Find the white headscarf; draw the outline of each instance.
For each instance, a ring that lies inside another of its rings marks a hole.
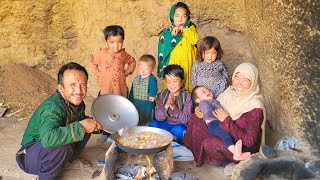
[[[233,74],[232,79],[233,80],[236,74],[240,73],[244,76],[251,81],[251,87],[242,95],[237,95],[233,87],[234,86],[229,86],[217,99],[221,104],[224,109],[228,112],[232,120],[237,120],[242,114],[250,111],[255,108],[259,108],[263,109],[263,114],[264,118],[261,126],[262,130],[261,144],[265,144],[265,125],[266,113],[265,108],[263,104],[263,98],[260,92],[258,82],[258,70],[253,64],[249,63],[243,63],[238,65],[235,70]]]

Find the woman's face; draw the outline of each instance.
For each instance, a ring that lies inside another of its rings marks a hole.
[[[217,56],[217,51],[213,48],[210,49],[203,52],[203,56],[204,62],[209,63],[210,63],[216,60]]]
[[[177,27],[181,25],[184,25],[186,22],[188,18],[187,11],[185,8],[180,7],[176,9],[174,13],[174,25]]]
[[[237,95],[243,95],[250,89],[252,82],[242,74],[239,71],[234,77],[232,81],[232,84]]]
[[[176,96],[179,95],[180,90],[183,84],[183,80],[179,77],[169,75],[165,75],[165,82],[168,89],[168,90]]]

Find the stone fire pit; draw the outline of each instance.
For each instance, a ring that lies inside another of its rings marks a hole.
[[[95,178],[101,180],[112,180],[117,179],[115,175],[118,168],[129,164],[132,165],[144,165],[148,164],[147,157],[146,159],[145,155],[140,155],[129,153],[123,151],[117,147],[116,143],[112,143],[112,145],[111,145],[106,153],[105,161],[106,163],[99,177]],[[174,168],[173,165],[173,150],[171,145],[169,145],[167,149],[158,153],[154,154],[148,156],[151,162],[151,165],[154,166],[157,172],[160,179],[168,179],[169,177],[172,173]]]
[[[269,159],[265,158],[259,153],[253,154],[250,158],[245,161],[243,161],[236,165],[232,173],[233,179],[239,180],[264,179],[272,180],[281,179],[292,179],[296,180],[301,179],[320,179],[320,176],[305,167],[305,163],[311,158],[309,157],[305,157],[300,153],[290,150],[284,150],[282,151],[276,151],[278,157]]]

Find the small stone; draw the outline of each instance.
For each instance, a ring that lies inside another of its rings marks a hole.
[[[268,159],[272,158],[276,158],[277,156],[277,155],[273,148],[269,146],[265,145],[261,145],[260,148],[259,153],[260,151],[260,153],[263,157]]]
[[[318,161],[308,161],[305,165],[306,168],[309,169],[319,175],[320,175],[320,160],[316,160]]]
[[[10,169],[6,169],[2,172],[5,173],[11,172],[10,171]]]
[[[186,172],[175,172],[171,174],[169,178],[171,180],[196,180],[198,179],[191,174]]]

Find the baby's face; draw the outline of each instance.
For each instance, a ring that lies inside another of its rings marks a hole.
[[[107,42],[107,47],[108,51],[112,53],[116,53],[120,51],[122,49],[123,43],[123,39],[121,35],[115,35],[117,36],[112,36],[108,37]]]
[[[198,104],[201,100],[212,99],[213,99],[213,95],[206,87],[202,87],[202,86],[196,89],[197,98]]]
[[[153,69],[152,65],[148,64],[150,63],[144,62],[139,62],[139,74],[142,78],[146,78],[150,76],[152,73]]]
[[[203,52],[203,56],[204,62],[209,63],[210,63],[216,60],[217,56],[217,51],[213,48],[210,49]]]
[[[181,25],[184,25],[186,22],[188,18],[187,11],[185,8],[181,7],[180,7],[176,9],[174,13],[174,25],[177,27]]]

